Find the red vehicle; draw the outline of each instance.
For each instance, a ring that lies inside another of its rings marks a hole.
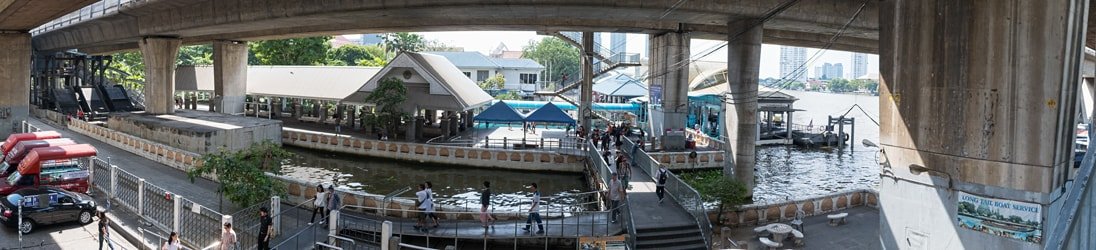
[[[55,131],[42,131],[44,132],[22,133],[11,134],[4,142],[0,142],[0,150],[2,150],[1,155],[7,155],[10,150],[15,147],[18,142],[26,140],[36,140],[51,139],[60,138],[63,136],[61,134]]]
[[[7,155],[4,155],[3,160],[0,164],[0,179],[5,178],[17,170],[19,164],[27,155],[30,151],[36,148],[60,146],[78,144],[74,141],[67,138],[58,138],[60,139],[34,140],[21,141],[15,145]]]
[[[38,148],[34,149],[23,159],[17,171],[13,173],[0,184],[0,196],[5,196],[19,189],[30,187],[53,186],[74,192],[85,193],[89,190],[89,181],[90,173],[85,163],[93,156],[97,154],[96,150],[93,146],[86,144]]]

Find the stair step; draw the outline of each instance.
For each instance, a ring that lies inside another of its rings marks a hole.
[[[690,237],[697,237],[701,236],[699,229],[695,228],[690,229],[682,230],[665,231],[651,232],[637,233],[637,239],[664,238]]]
[[[653,240],[647,240],[641,241],[637,239],[636,244],[637,249],[692,249],[691,247],[695,246],[704,249],[705,245],[703,238],[697,237],[691,237],[689,238],[672,238]]]
[[[659,249],[686,250],[707,250],[708,248],[702,242],[700,243],[690,244],[686,245],[682,245],[670,247],[642,247],[638,245],[637,244],[636,249]]]
[[[681,225],[661,227],[643,228],[636,228],[637,235],[638,234],[651,233],[656,232],[671,231],[694,230],[700,230],[695,224],[687,224],[685,225]]]

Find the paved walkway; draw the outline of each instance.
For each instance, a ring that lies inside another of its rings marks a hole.
[[[846,219],[847,223],[836,227],[828,225],[828,220],[824,214],[805,218],[803,228],[805,246],[800,247],[794,247],[791,240],[784,241],[784,246],[780,249],[882,249],[879,239],[880,220],[879,211],[875,208],[860,206],[841,211],[850,214]],[[732,229],[732,233],[729,237],[736,241],[747,241],[749,249],[765,249],[752,230],[755,227],[740,227]],[[720,240],[713,240],[719,242]]]
[[[690,225],[696,225],[695,219],[683,208],[676,203],[667,193],[664,201],[660,203],[656,193],[656,184],[653,178],[641,168],[633,164],[631,167],[631,176],[629,182],[630,187],[627,191],[628,204],[636,229],[642,229],[664,227],[670,227]],[[617,155],[615,152],[610,158],[609,164],[611,168],[615,169],[615,159]],[[603,152],[598,148],[599,153]]]
[[[38,226],[35,231],[27,235],[23,235],[21,243],[19,240],[19,236],[15,228],[4,226],[0,230],[0,249],[87,249],[98,246],[98,233],[97,229],[98,221],[96,220],[89,224],[83,225],[75,222],[51,225]],[[115,250],[138,250],[135,246],[119,236],[117,230],[110,230]]]

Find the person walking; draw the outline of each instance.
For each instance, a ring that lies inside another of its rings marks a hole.
[[[425,182],[427,196],[430,201],[430,205],[427,210],[427,219],[432,220],[434,224],[432,228],[436,228],[440,225],[439,218],[436,214],[435,205],[433,199],[432,184],[429,180]]]
[[[232,228],[232,224],[230,222],[226,222],[223,226],[221,241],[219,250],[236,250],[238,247],[238,243],[237,236]]]
[[[105,211],[99,212],[98,234],[99,232],[99,250],[103,250],[104,242],[109,249],[114,250],[113,245],[109,238],[109,220],[107,216]]]
[[[416,203],[416,207],[418,211],[419,211],[414,229],[419,230],[423,232],[427,232],[427,229],[425,228],[426,210],[429,205],[430,201],[428,196],[425,190],[425,184],[419,184],[417,188],[420,190],[415,193],[417,197]]]
[[[490,181],[484,181],[483,184],[484,187],[482,191],[480,196],[481,210],[480,218],[482,225],[486,231],[491,224],[492,226],[495,219],[488,214],[488,210],[491,203],[491,198]]]
[[[615,223],[620,212],[619,208],[621,205],[622,195],[621,188],[621,184],[618,178],[618,174],[614,172],[611,176],[608,193],[611,203],[611,210],[612,210],[610,219],[611,223]]]
[[[659,199],[660,205],[664,200],[665,184],[670,173],[669,172],[665,165],[661,165],[657,172],[656,193]]]
[[[535,182],[530,184],[530,188],[533,195],[532,197],[531,204],[529,211],[529,215],[527,219],[527,224],[523,230],[527,232],[529,231],[533,221],[535,220],[537,224],[538,228],[537,234],[544,234],[544,229],[543,222],[539,214],[540,194],[538,190],[537,184]]]
[[[168,238],[168,241],[164,243],[164,244],[161,248],[161,250],[178,250],[183,249],[183,248],[179,239],[179,236],[177,232],[171,232]]]
[[[326,207],[327,211],[327,217],[330,217],[331,211],[339,211],[341,204],[341,199],[338,195],[334,188],[334,183],[328,187],[328,192],[326,193],[327,197],[327,202],[328,202]]]
[[[270,248],[269,244],[273,234],[274,230],[268,208],[264,207],[261,207],[259,212],[260,216],[260,224],[258,234],[257,245],[258,245],[257,249],[262,250],[269,250]]]
[[[631,174],[631,165],[629,162],[628,157],[618,157],[618,165],[617,169],[623,190],[627,190],[631,188],[629,183]]]
[[[327,202],[327,194],[325,189],[322,184],[318,184],[316,188],[316,192],[313,203],[314,207],[310,221],[307,225],[312,225],[317,214],[320,214],[321,224],[324,224],[325,219],[327,214],[325,209]]]

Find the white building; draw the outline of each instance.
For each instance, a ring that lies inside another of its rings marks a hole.
[[[530,95],[537,90],[536,88],[539,78],[545,67],[530,59],[518,58],[519,59],[507,58],[491,58],[479,52],[423,52],[442,56],[446,58],[472,80],[478,83],[483,81],[497,74],[501,74],[505,79],[504,90],[513,91],[518,91],[523,95]]]
[[[781,78],[802,82],[806,82],[807,76],[807,69],[805,65],[807,57],[807,48],[786,46],[781,46],[780,59],[780,72]]]
[[[848,78],[856,79],[866,75],[867,73],[867,55],[863,53],[853,53],[852,58],[852,75]]]

